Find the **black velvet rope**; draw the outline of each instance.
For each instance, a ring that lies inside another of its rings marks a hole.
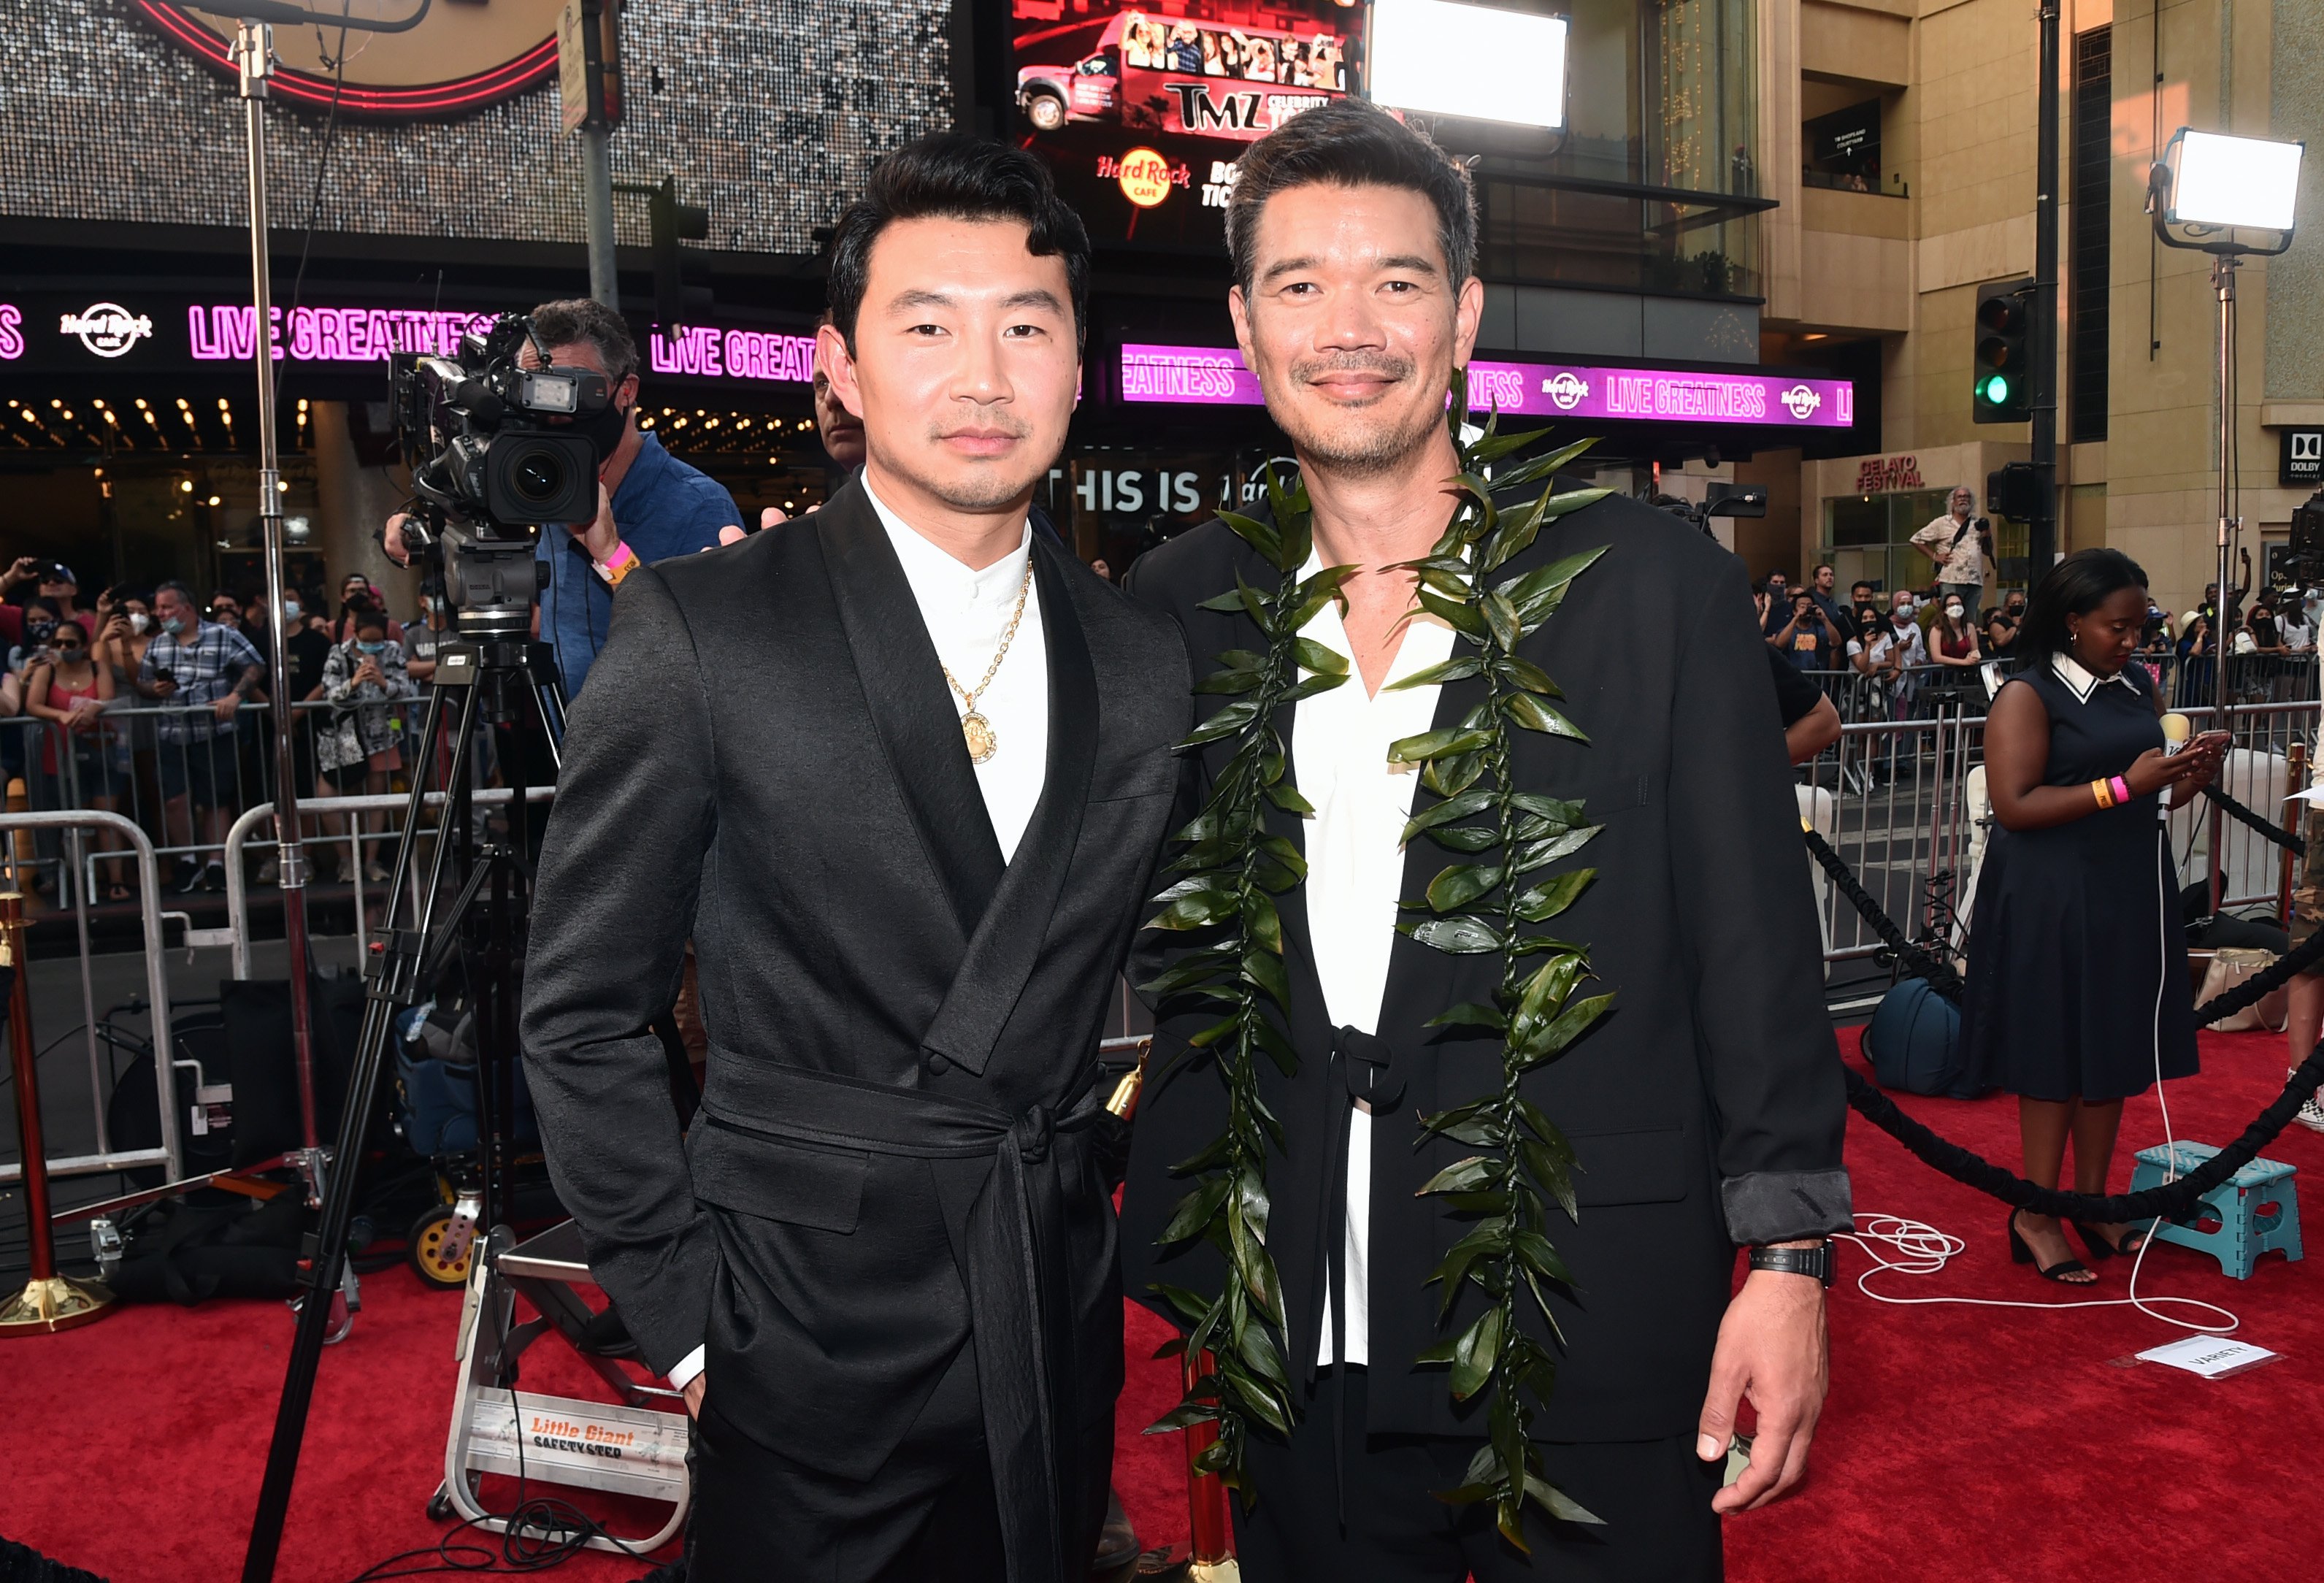
[[[2280,1134],[2324,1081],[2324,1042],[2319,1044],[2287,1080],[2282,1092],[2230,1145],[2182,1177],[2138,1192],[2116,1195],[2085,1195],[2041,1187],[1939,1136],[1901,1110],[1886,1093],[1851,1067],[1842,1066],[1850,1107],[1940,1173],[2014,1207],[2046,1216],[2105,1224],[2182,1217],[2205,1195],[2230,1178]],[[1904,964],[1949,1000],[1959,1001],[1963,985],[1956,970],[1909,942],[1817,832],[1803,831],[1811,853]],[[2320,931],[2257,975],[2195,1008],[2199,1023],[2214,1023],[2249,1007],[2324,958],[2324,931]]]
[[[1803,825],[1803,837],[1810,851],[1842,895],[1846,897],[1905,967],[1932,986],[1946,999],[1958,1002],[1965,988],[1956,970],[1908,940],[1871,896],[1862,887],[1844,861],[1817,831]]]
[[[2202,787],[2202,795],[2218,805],[2230,816],[2278,846],[2296,854],[2304,853],[2305,842],[2285,829],[2272,823],[2264,816],[2213,785]]]

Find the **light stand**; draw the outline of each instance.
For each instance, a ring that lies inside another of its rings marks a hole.
[[[272,664],[275,777],[274,816],[290,983],[290,1008],[300,1125],[300,1147],[290,1158],[306,1182],[310,1208],[321,1203],[325,1165],[318,1148],[309,978],[306,874],[298,805],[294,732],[284,664],[288,652],[283,599],[283,525],[272,327],[268,181],[265,161],[264,104],[273,65],[270,24],[244,17],[232,48],[245,117],[254,318],[253,342],[257,389],[257,428],[260,446],[259,504],[269,612],[269,658]]]
[[[484,971],[470,979],[478,1038],[477,1081],[484,1229],[509,1218],[512,1205],[514,1087],[518,1054],[512,965],[522,954],[530,892],[528,808],[523,787],[512,791],[504,840],[478,851],[472,839],[469,756],[480,721],[494,729],[503,766],[521,766],[517,727],[525,715],[537,720],[555,757],[562,729],[561,701],[521,615],[515,627],[490,613],[474,622],[462,612],[459,640],[441,646],[391,876],[387,917],[374,952],[365,961],[366,1002],[310,1257],[285,1380],[241,1577],[244,1583],[271,1583],[279,1551],[322,1352],[332,1325],[329,1302],[345,1269],[364,1140],[372,1129],[380,1080],[397,1012],[416,1003],[466,931],[481,951]],[[450,732],[445,791],[426,880],[411,884],[424,821],[429,768],[438,761],[438,728]],[[438,904],[456,850],[464,878],[456,896],[439,916]],[[409,929],[393,926],[403,902],[417,894],[416,915]],[[470,927],[479,899],[486,899],[479,930]]]
[[[2218,600],[2214,626],[2216,729],[2232,732],[2233,697],[2229,679],[2232,552],[2242,524],[2235,511],[2239,483],[2231,459],[2236,452],[2236,273],[2246,256],[2277,256],[2290,249],[2295,232],[2297,184],[2305,144],[2203,133],[2181,126],[2150,170],[2146,209],[2163,244],[2213,254],[2211,279],[2218,307],[2218,492],[2216,541]],[[2216,916],[2224,897],[2224,809],[2215,801],[2209,815],[2209,912]],[[2245,233],[2257,233],[2273,240],[2246,239]]]

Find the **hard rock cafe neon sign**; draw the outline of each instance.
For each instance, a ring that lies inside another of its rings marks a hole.
[[[272,34],[279,63],[269,91],[282,100],[319,108],[336,103],[339,114],[389,119],[440,119],[459,115],[516,95],[548,78],[557,67],[556,27],[561,0],[493,0],[490,5],[436,5],[419,26],[401,33],[276,26]],[[152,28],[225,77],[236,74],[228,49],[236,26],[231,18],[166,0],[133,0],[134,8]],[[355,0],[355,15],[383,19],[410,14],[411,5]],[[345,67],[336,73],[330,58],[345,51]]]

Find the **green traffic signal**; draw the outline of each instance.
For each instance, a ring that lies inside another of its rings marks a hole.
[[[2011,390],[2006,376],[1997,373],[1987,378],[1983,386],[1983,394],[1987,402],[1997,407],[2006,406]]]

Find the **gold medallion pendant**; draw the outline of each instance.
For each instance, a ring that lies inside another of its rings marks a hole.
[[[939,666],[949,686],[959,695],[964,711],[961,723],[966,750],[973,765],[981,765],[993,759],[998,750],[997,735],[988,719],[976,709],[977,699],[991,684],[1016,633],[1025,608],[1033,576],[1030,551],[1013,611],[990,666],[973,690],[963,687],[948,668]]]
[[[997,737],[989,722],[979,713],[972,710],[961,719],[966,748],[973,763],[980,765],[991,759],[997,751]]]

